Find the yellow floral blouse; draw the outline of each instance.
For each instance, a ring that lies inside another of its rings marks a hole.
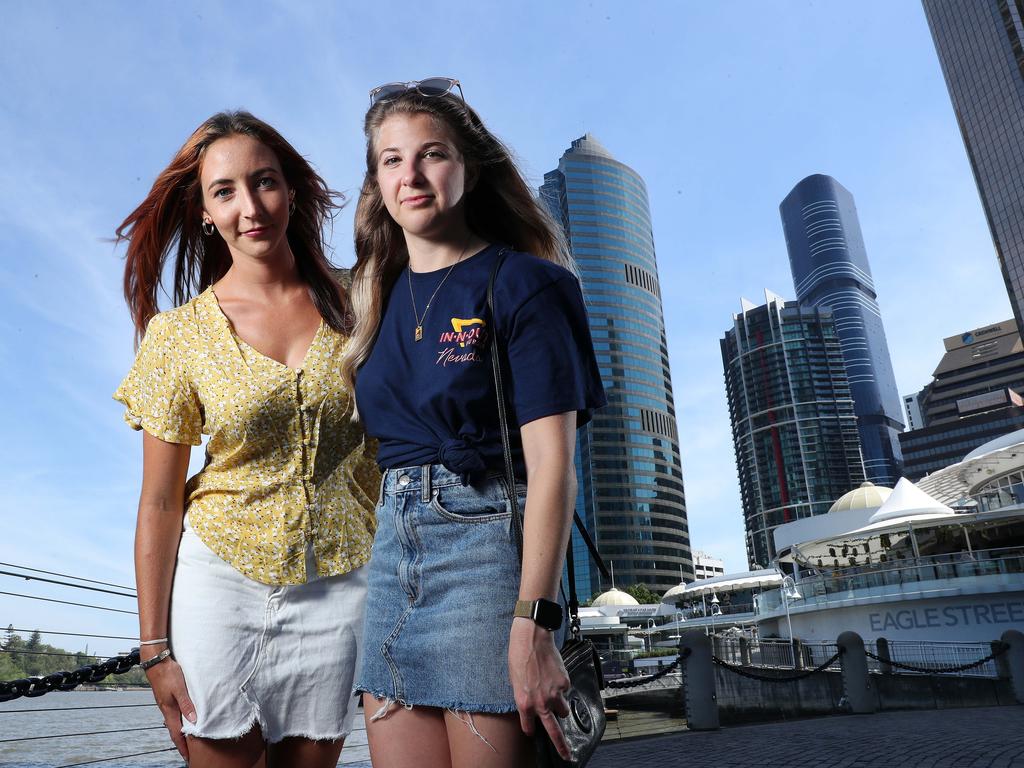
[[[341,380],[339,360],[346,338],[322,322],[301,367],[295,370],[259,353],[236,336],[211,288],[185,305],[155,316],[150,323],[133,366],[113,397],[126,405],[125,421],[166,442],[199,445],[201,434],[209,434],[204,468],[187,482],[185,508],[196,534],[218,555],[246,576],[267,585],[286,585],[306,582],[306,544],[311,541],[319,577],[342,574],[365,564],[369,559],[380,476],[374,460],[375,444],[366,438],[360,425],[351,421],[352,396]]]

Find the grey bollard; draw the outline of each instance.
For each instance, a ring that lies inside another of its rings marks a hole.
[[[691,730],[713,730],[719,728],[719,720],[711,639],[700,630],[688,630],[681,634],[680,651],[684,656],[682,661],[683,684],[686,706],[687,727]]]
[[[751,666],[751,661],[750,642],[748,638],[744,637],[739,637],[740,662],[742,666]]]
[[[1017,630],[1007,630],[1001,637],[1001,641],[1010,646],[1003,656],[1006,661],[1015,698],[1019,704],[1024,704],[1024,634]]]
[[[882,660],[880,663],[880,670],[882,674],[893,674],[893,668],[891,662],[890,648],[887,639],[883,637],[879,637],[876,641],[876,646],[877,654]]]
[[[854,714],[870,714],[877,712],[877,701],[870,683],[867,661],[863,640],[856,632],[848,631],[838,635],[837,645],[842,653],[840,657],[844,694]]]

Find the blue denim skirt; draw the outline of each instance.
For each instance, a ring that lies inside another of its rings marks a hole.
[[[511,504],[504,479],[496,475],[464,487],[459,476],[439,464],[385,471],[377,512],[377,529],[370,561],[363,654],[354,690],[370,693],[388,707],[392,702],[409,707],[420,705],[467,712],[507,713],[516,711],[507,665],[508,642],[521,572],[511,526]],[[525,486],[517,488],[521,510],[525,509]]]

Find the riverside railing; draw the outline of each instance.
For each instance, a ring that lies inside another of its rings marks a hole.
[[[1024,547],[995,549],[927,556],[905,560],[834,569],[827,573],[803,577],[789,588],[796,591],[788,597],[790,609],[797,605],[825,603],[855,591],[871,590],[874,595],[900,591],[908,585],[933,581],[996,575],[1024,575]],[[754,611],[759,614],[774,612],[783,607],[781,588],[761,592]]]
[[[989,642],[889,641],[883,638],[876,642],[865,643],[868,671],[876,673],[921,675],[926,674],[992,678],[999,678],[1000,672],[993,652],[998,650]],[[713,647],[717,658],[732,665],[773,670],[818,668],[837,653],[837,643],[808,643],[775,639],[761,640],[723,636],[714,636]],[[836,661],[823,668],[830,671],[838,671],[841,665]]]

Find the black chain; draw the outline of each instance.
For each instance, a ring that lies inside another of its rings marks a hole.
[[[681,661],[690,655],[691,649],[687,648],[669,665],[652,674],[628,680],[622,680],[610,681],[606,683],[606,688],[625,689],[641,686],[659,679],[669,674],[677,669]]]
[[[883,664],[913,672],[940,674],[960,672],[979,667],[1003,654],[1009,649],[1009,645],[997,640],[993,645],[993,652],[983,658],[976,661],[959,665],[922,667],[883,658],[869,651],[865,650],[867,656]]]
[[[30,677],[0,683],[0,702],[5,702],[22,697],[38,697],[55,690],[68,691],[84,683],[97,683],[112,674],[124,674],[140,663],[140,649],[134,648],[129,654],[110,658],[105,661],[83,666],[73,671],[60,671],[41,677]]]
[[[729,663],[713,655],[711,660],[716,664],[741,676],[760,681],[778,683],[797,681],[824,671],[838,660],[844,651],[841,647],[835,654],[817,667],[792,675],[766,675],[750,672],[738,666]]]

